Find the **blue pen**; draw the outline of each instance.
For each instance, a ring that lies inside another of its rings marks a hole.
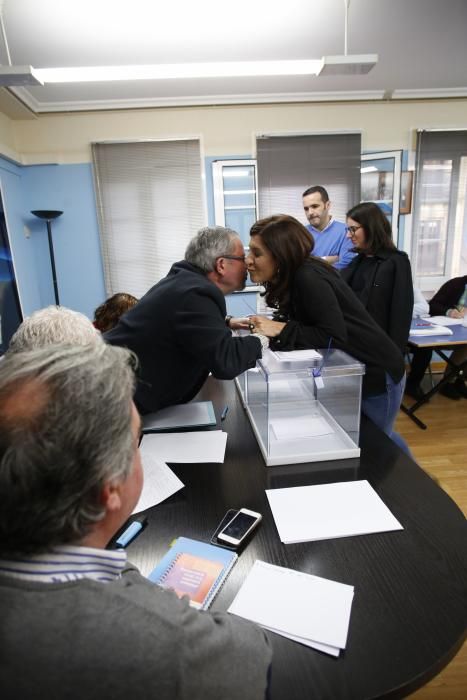
[[[224,421],[228,412],[229,408],[226,404],[221,413],[221,421]]]
[[[145,518],[141,520],[136,520],[131,523],[119,537],[116,541],[116,545],[123,548],[127,546],[136,536],[140,534],[146,524],[147,519]]]

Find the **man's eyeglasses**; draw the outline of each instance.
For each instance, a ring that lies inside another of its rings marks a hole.
[[[222,256],[218,256],[225,259],[236,260],[240,261],[245,262],[245,255],[241,256],[229,255],[224,255]]]
[[[346,228],[346,232],[353,234],[359,229],[363,227],[359,225],[360,226],[347,226]]]

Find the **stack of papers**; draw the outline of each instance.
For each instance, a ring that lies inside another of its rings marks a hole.
[[[281,541],[286,544],[398,530],[404,529],[367,481],[357,481],[267,490],[266,492]]]
[[[227,438],[227,433],[219,430],[217,431],[189,432],[179,433],[164,433],[146,434],[143,439],[144,449],[156,459],[172,463],[199,463],[214,462],[223,463],[224,461]]]
[[[157,432],[174,429],[204,427],[216,425],[216,420],[212,403],[211,401],[201,401],[167,407],[155,413],[148,414],[143,417],[142,424],[143,433],[150,432]]]
[[[434,324],[427,320],[420,320],[412,323],[410,331],[410,336],[422,336],[445,335],[451,335],[453,334],[452,330],[444,325],[438,325]]]
[[[257,560],[251,570],[229,609],[228,612],[253,621],[271,631],[334,656],[338,656],[341,649],[345,649],[346,645],[352,604],[354,593],[354,587],[312,575],[273,565]]]

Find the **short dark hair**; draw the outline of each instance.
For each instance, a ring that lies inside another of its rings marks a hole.
[[[138,299],[132,295],[127,293],[116,293],[109,298],[98,307],[96,309],[94,313],[94,326],[102,333],[114,328],[123,314],[137,304]]]
[[[353,207],[347,212],[346,216],[356,221],[361,225],[365,232],[366,242],[365,252],[372,255],[381,250],[394,250],[396,247],[392,239],[392,231],[390,223],[385,215],[377,204],[373,202],[362,202]]]
[[[124,480],[130,472],[134,453],[134,438],[131,431],[131,401],[134,388],[134,374],[129,362],[133,354],[125,349],[100,343],[82,346],[50,345],[41,349],[13,353],[0,362],[0,553],[5,556],[46,551],[58,545],[79,543],[106,514],[101,499],[102,486],[105,482]]]
[[[325,267],[331,270],[334,269],[325,262],[311,255],[314,245],[314,240],[305,227],[294,217],[287,215],[274,215],[257,221],[251,228],[249,236],[259,236],[265,246],[272,255],[277,265],[277,274],[274,280],[265,283],[266,293],[266,301],[269,306],[279,308],[283,311],[287,311],[290,301],[290,292],[293,279],[296,272],[306,261],[310,261],[314,264]]]
[[[315,193],[319,193],[323,202],[328,202],[329,200],[329,196],[327,191],[324,187],[319,185],[315,185],[315,186],[310,187],[304,191],[302,197]]]

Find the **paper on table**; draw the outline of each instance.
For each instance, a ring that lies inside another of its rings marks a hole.
[[[227,433],[219,430],[211,431],[175,433],[160,433],[146,434],[144,438],[144,444],[148,451],[158,459],[174,463],[200,463],[211,462],[224,463]]]
[[[427,318],[427,320],[434,324],[442,326],[462,325],[462,318],[453,318],[445,316],[435,316]]]
[[[286,544],[398,530],[404,529],[366,480],[357,481],[267,490],[266,492],[281,541]]]
[[[302,644],[326,653],[334,656],[338,657],[340,653],[340,649],[331,645],[321,644],[317,642],[309,640],[299,636],[290,634],[273,628],[266,625],[261,625],[262,627],[275,633]]]
[[[273,430],[277,440],[284,440],[311,437],[315,437],[330,434],[334,432],[327,422],[320,416],[314,417],[288,418],[275,419],[271,420],[270,424]]]
[[[256,560],[253,566],[231,605],[228,612],[253,621],[292,638],[297,637],[301,640],[343,649],[346,645],[354,588],[351,586]]]
[[[184,487],[184,485],[168,466],[154,457],[144,444],[145,438],[140,448],[144,479],[142,492],[133,513],[137,513],[160,503],[169,497],[174,493]]]
[[[410,330],[410,335],[415,336],[421,336],[446,335],[448,336],[454,334],[450,328],[440,325],[432,325],[427,325],[429,326],[421,325],[420,327],[412,326]]]
[[[317,351],[313,349],[304,349],[306,350],[284,351],[272,351],[272,353],[276,358],[277,360],[282,361],[302,360],[321,359],[322,355]]]
[[[143,431],[159,431],[176,428],[187,427],[199,427],[212,425],[216,424],[213,406],[211,401],[199,401],[167,407],[155,413],[148,414],[143,417]]]

